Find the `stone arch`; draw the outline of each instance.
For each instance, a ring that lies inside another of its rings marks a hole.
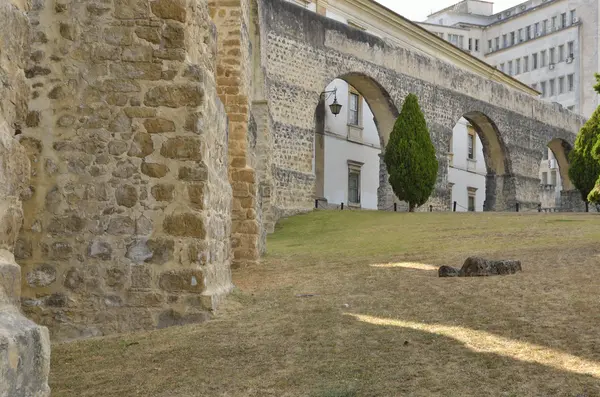
[[[553,153],[557,161],[562,184],[562,189],[567,191],[576,189],[569,178],[569,163],[568,159],[569,153],[573,148],[571,144],[563,139],[559,138],[554,138],[547,145]]]
[[[484,211],[495,211],[505,209],[508,204],[516,199],[514,187],[511,183],[512,169],[512,165],[508,148],[495,122],[487,115],[481,111],[468,111],[462,115],[473,127],[482,143],[487,172],[486,179],[486,185],[484,207]]]
[[[380,188],[388,179],[381,176],[381,172],[385,170],[381,156],[399,112],[390,94],[377,80],[361,72],[347,72],[339,75],[327,81],[323,90],[336,80],[342,80],[355,89],[364,99],[373,116],[373,120],[378,136],[378,143],[381,149],[378,161],[378,179],[380,184],[377,189],[377,203],[381,202],[381,195],[388,193]],[[330,112],[329,106],[333,99],[328,94],[325,98],[321,94],[315,107],[314,120],[313,170],[315,177],[315,196],[318,200],[324,197],[325,187],[325,120],[327,112]],[[344,115],[348,110],[348,104],[337,100],[343,107],[340,114]]]

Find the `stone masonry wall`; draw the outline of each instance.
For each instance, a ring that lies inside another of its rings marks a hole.
[[[232,218],[232,231],[233,267],[249,265],[258,261],[260,256],[261,212],[258,197],[258,186],[255,168],[254,148],[256,143],[256,128],[251,128],[253,124],[250,115],[250,104],[252,73],[250,32],[249,34],[250,6],[249,0],[210,0],[210,12],[218,31],[217,85],[219,95],[229,116],[229,176],[233,191]]]
[[[232,287],[230,274],[231,190],[227,176],[227,123],[225,109],[216,95],[216,30],[211,21],[206,0],[104,0],[90,1],[46,0],[37,2],[28,15],[34,26],[31,55],[25,71],[31,91],[27,124],[21,139],[32,163],[31,186],[24,204],[25,220],[15,253],[23,269],[23,307],[29,317],[50,327],[53,338],[64,339],[160,327],[205,320]]]
[[[0,34],[0,396],[30,396],[45,397],[50,395],[48,384],[50,361],[50,345],[48,329],[37,325],[23,316],[20,310],[21,269],[15,261],[14,254],[15,243],[23,220],[21,196],[28,189],[30,165],[24,149],[14,137],[19,134],[27,113],[27,88],[24,71],[26,57],[28,53],[30,26],[24,11],[25,3],[5,1],[0,3],[0,20],[3,24]]]
[[[440,164],[435,195],[421,209],[426,211],[431,204],[437,210],[450,209],[446,152],[449,135],[458,120],[466,114],[475,119],[484,147],[491,170],[488,208],[495,210],[513,210],[517,202],[524,208],[537,208],[539,180],[538,176],[539,164],[549,142],[557,137],[573,145],[577,132],[585,120],[572,113],[465,70],[322,16],[283,0],[259,0],[262,58],[274,146],[273,166],[274,188],[271,199],[276,215],[290,215],[314,208],[314,173],[312,169],[315,117],[320,92],[335,78],[344,78],[360,91],[361,87],[354,83],[363,83],[364,93],[379,125],[388,124],[408,93],[416,94],[427,122]],[[393,198],[380,197],[380,207],[393,204]],[[384,144],[391,129],[383,128],[379,131]],[[382,185],[379,190],[386,195],[392,190]]]

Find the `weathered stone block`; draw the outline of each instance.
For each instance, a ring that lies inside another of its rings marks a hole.
[[[173,200],[174,196],[174,185],[170,184],[156,184],[151,189],[151,193],[155,200],[160,201],[164,201],[169,202]]]
[[[183,270],[174,270],[163,272],[159,277],[159,284],[160,288],[168,292],[178,292],[201,293],[205,290],[204,276],[201,270],[189,269],[185,269]]]
[[[185,61],[186,53],[184,49],[176,48],[161,48],[153,51],[153,57],[159,59],[168,60],[181,61]]]
[[[142,173],[148,176],[155,178],[161,178],[165,176],[169,171],[168,167],[164,164],[143,162],[141,165],[141,169]]]
[[[149,89],[145,96],[144,103],[146,106],[155,107],[162,106],[174,108],[185,106],[190,106],[195,107],[201,105],[203,100],[204,92],[201,86],[189,84],[189,85],[176,84],[174,85],[159,86]]]
[[[191,184],[187,186],[188,193],[188,197],[190,201],[196,209],[204,209],[204,194],[205,184]]]
[[[179,169],[178,176],[179,179],[185,181],[206,181],[208,177],[208,170],[205,164],[201,163],[198,163],[193,166],[184,166]]]
[[[119,186],[116,190],[115,193],[116,200],[118,205],[124,206],[128,208],[134,207],[138,200],[138,194],[136,188],[131,185],[128,184]]]
[[[141,26],[136,28],[135,33],[138,37],[154,44],[160,44],[161,38],[160,29],[156,27]]]
[[[71,268],[65,273],[64,283],[63,283],[66,288],[73,291],[77,290],[83,285],[84,279],[81,271],[76,268]]]
[[[129,146],[128,142],[118,140],[114,140],[110,142],[109,141],[108,147],[109,153],[112,155],[119,156],[126,152],[128,150]]]
[[[135,222],[130,218],[126,216],[118,216],[111,219],[108,224],[107,233],[113,235],[132,235],[135,231]]]
[[[202,312],[186,314],[182,314],[177,312],[172,309],[170,309],[163,312],[159,315],[157,327],[158,329],[175,326],[179,326],[189,324],[200,323],[206,321],[210,319],[210,315],[206,312]]]
[[[153,51],[152,47],[148,46],[136,46],[134,47],[128,47],[123,49],[122,56],[122,60],[126,62],[151,62],[153,55]]]
[[[154,150],[154,145],[151,136],[146,133],[140,132],[135,134],[131,147],[128,153],[129,156],[139,157],[142,158],[147,156],[151,154]]]
[[[188,237],[205,238],[206,234],[204,220],[198,215],[190,213],[184,213],[182,214],[174,214],[165,216],[163,223],[163,228],[166,233],[173,236]]]
[[[151,287],[152,280],[152,276],[149,268],[145,265],[133,265],[130,267],[131,271],[131,287],[134,288],[145,289]]]
[[[147,18],[149,14],[148,0],[114,0],[114,14],[115,18],[124,19],[136,19]]]
[[[174,138],[170,138],[165,142],[163,144],[159,153],[164,157],[181,160],[186,160],[199,161],[202,159],[201,150],[201,142],[198,138],[185,136],[179,136]]]
[[[128,306],[139,307],[161,307],[165,300],[165,296],[157,292],[129,290],[127,293],[126,301]]]
[[[112,248],[110,243],[97,239],[95,239],[89,244],[87,254],[90,258],[95,258],[103,260],[110,260],[112,256]]]
[[[45,287],[50,285],[56,281],[56,269],[48,264],[43,264],[38,266],[34,269],[26,274],[26,278],[28,285],[32,287]]]
[[[138,82],[134,80],[121,80],[111,79],[101,82],[98,86],[98,90],[105,92],[122,92],[126,93],[133,92],[138,92],[141,90],[140,86]]]
[[[172,22],[168,22],[161,32],[162,37],[164,46],[168,48],[183,48],[185,40],[185,32],[183,26]]]
[[[121,287],[124,285],[126,278],[125,272],[119,268],[113,267],[106,270],[105,281],[107,285],[114,288]]]
[[[186,6],[185,1],[181,0],[157,0],[152,2],[151,3],[151,9],[154,14],[159,17],[165,19],[171,19],[176,20],[180,22],[186,22]]]
[[[123,109],[124,113],[130,118],[148,118],[153,117],[157,114],[155,113],[157,112],[155,108],[133,107],[128,107]]]
[[[84,229],[85,225],[85,220],[80,217],[76,215],[70,215],[62,217],[56,217],[51,220],[47,227],[47,231],[52,234],[56,234],[69,235],[80,233]]]
[[[175,123],[170,120],[162,118],[152,118],[144,120],[144,127],[148,133],[153,133],[174,132],[175,130]]]
[[[118,46],[130,46],[133,42],[133,32],[131,28],[127,27],[114,26],[112,27],[105,28],[104,33],[104,37],[107,44]]]
[[[57,260],[63,260],[71,258],[73,249],[70,243],[65,241],[57,241],[50,244],[43,244],[42,248],[42,252],[46,255],[48,259]]]

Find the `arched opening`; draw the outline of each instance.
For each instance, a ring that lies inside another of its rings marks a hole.
[[[354,73],[341,76],[331,81],[324,90],[315,112],[315,132],[313,166],[316,179],[315,195],[320,207],[332,205],[338,206],[342,203],[348,206],[369,209],[377,209],[381,207],[383,191],[380,185],[381,179],[388,180],[380,174],[386,170],[382,165],[381,153],[388,139],[398,114],[398,110],[384,88],[371,78],[362,74]],[[336,100],[342,107],[338,115],[334,115],[330,106]]]
[[[448,161],[448,180],[451,191],[451,201],[452,209],[456,208],[456,211],[491,211],[505,209],[508,199],[498,200],[498,195],[506,195],[509,185],[505,186],[504,180],[510,169],[506,147],[499,134],[496,126],[491,119],[481,112],[468,112],[463,115],[454,126],[448,148],[449,152]]]
[[[568,175],[569,166],[568,157],[570,151],[572,147],[569,143],[559,138],[555,138],[550,141],[545,149],[540,166],[539,174],[540,180],[540,196],[539,198],[542,209],[547,210],[551,210],[558,209],[561,205],[561,192],[575,189]]]

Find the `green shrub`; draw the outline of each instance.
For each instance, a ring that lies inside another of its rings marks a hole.
[[[597,143],[599,134],[600,120],[600,106],[581,129],[576,139],[575,146],[573,150],[569,153],[569,177],[581,195],[582,200],[595,202],[596,196],[591,196],[594,200],[589,199],[591,190],[593,190],[600,175],[600,161],[594,157],[599,157],[596,153],[598,149]]]

